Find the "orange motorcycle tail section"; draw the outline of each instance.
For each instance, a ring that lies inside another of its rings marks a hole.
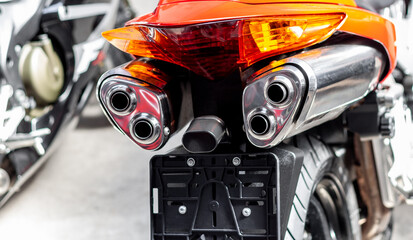
[[[126,28],[112,30],[103,34],[110,42],[122,50],[138,56],[156,58],[178,64],[210,79],[222,78],[230,71],[239,67],[244,68],[264,58],[302,49],[325,40],[337,31],[349,33],[367,38],[381,44],[387,54],[388,60],[387,72],[381,76],[387,75],[394,69],[396,62],[395,32],[393,24],[388,20],[372,12],[357,7],[354,1],[350,0],[338,1],[316,0],[312,1],[294,0],[220,0],[214,1],[192,0],[183,1],[177,0],[161,0],[156,10],[152,13],[131,20],[126,24]],[[228,63],[220,69],[212,66],[221,63],[224,58]],[[315,33],[321,35],[316,37],[307,36]],[[193,55],[197,50],[199,55]],[[316,24],[312,22],[316,17]],[[216,57],[209,58],[212,54]]]

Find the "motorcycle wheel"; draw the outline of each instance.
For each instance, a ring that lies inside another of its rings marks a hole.
[[[357,240],[361,239],[361,230],[359,224],[359,211],[356,194],[347,169],[344,164],[344,156],[336,156],[331,149],[319,140],[310,136],[300,136],[295,139],[295,145],[304,151],[304,159],[295,194],[294,200],[289,219],[285,239],[351,239]]]

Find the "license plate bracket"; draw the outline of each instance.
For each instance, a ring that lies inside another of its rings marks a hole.
[[[151,161],[151,232],[153,240],[258,240],[262,239],[269,240],[279,239],[280,227],[279,160],[273,152],[255,154],[204,154],[200,155],[186,154],[175,154],[154,156]]]

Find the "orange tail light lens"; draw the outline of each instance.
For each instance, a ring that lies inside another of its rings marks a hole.
[[[330,37],[345,20],[347,14],[341,13],[336,14],[284,16],[268,18],[255,18],[239,20],[233,20],[191,25],[180,27],[155,27],[140,25],[133,25],[108,31],[102,34],[110,43],[121,50],[137,56],[146,57],[167,61],[184,67],[210,79],[216,79],[224,77],[239,67],[247,67],[256,62],[270,56],[297,50],[316,44]]]
[[[246,20],[243,26],[242,35],[243,44],[240,45],[241,53],[241,61],[245,61],[249,65],[270,55],[274,55],[298,50],[318,43],[326,39],[332,35],[339,26],[343,23],[346,16],[345,14],[327,14],[325,15],[283,17]]]

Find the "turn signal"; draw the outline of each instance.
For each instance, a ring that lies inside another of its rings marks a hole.
[[[320,42],[330,37],[343,21],[346,16],[343,12],[337,14],[313,15],[269,18],[246,20],[243,26],[242,33],[243,44],[240,45],[241,55],[241,61],[245,61],[249,65],[269,55],[275,55],[298,50]]]
[[[156,27],[141,25],[133,25],[101,33],[111,44],[123,51],[136,56],[158,59],[176,64],[184,67],[211,80],[224,77],[239,67],[247,67],[264,58],[301,49],[316,44],[330,37],[340,26],[345,21],[346,13],[335,13],[331,14],[283,16],[241,19],[190,25],[179,27]]]

